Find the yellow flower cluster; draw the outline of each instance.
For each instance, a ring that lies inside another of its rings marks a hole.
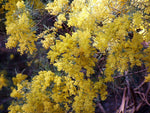
[[[5,9],[9,11],[8,12],[6,15],[6,20],[7,18],[6,25],[7,34],[10,35],[6,44],[7,49],[8,48],[12,48],[17,46],[17,45],[19,46],[18,50],[22,55],[24,52],[28,53],[28,51],[31,55],[35,50],[36,52],[36,47],[35,42],[37,39],[35,37],[35,31],[32,31],[33,23],[30,17],[29,17],[30,15],[28,11],[26,11],[24,2],[22,0],[21,2],[17,0],[11,0],[13,1],[9,1],[5,6]],[[15,11],[17,12],[14,12]]]
[[[18,1],[16,5],[18,9],[26,8],[25,7],[24,1]]]
[[[0,0],[0,5],[3,1],[4,0]]]
[[[72,37],[70,34],[66,34],[66,36],[60,36],[60,37],[62,41],[58,40],[56,41],[56,45],[52,46],[51,47],[52,51],[51,49],[48,54],[48,58],[51,59],[51,63],[53,63],[55,61],[57,62],[53,65],[57,66],[59,71],[62,70],[69,74],[70,75],[74,75],[79,72],[80,72],[82,68],[85,68],[87,72],[87,76],[89,76],[94,73],[94,71],[92,67],[95,66],[96,59],[92,56],[94,56],[94,52],[96,51],[94,47],[90,46],[91,41],[90,40],[90,35],[88,31],[80,32],[82,31],[78,31],[74,33],[73,32]],[[62,56],[62,58],[61,59],[57,59],[61,54]]]
[[[50,46],[54,44],[54,41],[55,33],[50,34],[44,35],[44,40],[41,41],[42,44],[45,49],[49,49]]]
[[[95,109],[93,106],[95,106],[95,105],[92,99],[97,97],[97,93],[99,93],[99,90],[103,88],[104,92],[100,92],[102,96],[102,99],[105,99],[107,93],[104,93],[106,89],[106,85],[102,84],[102,79],[100,79],[100,81],[95,83],[95,84],[89,79],[86,80],[82,78],[75,81],[71,77],[67,76],[61,77],[57,75],[56,75],[50,71],[40,71],[38,76],[37,74],[34,78],[33,78],[31,83],[24,81],[20,82],[20,80],[18,76],[22,74],[20,74],[15,77],[19,79],[18,81],[17,88],[18,89],[13,89],[12,94],[11,92],[11,97],[17,98],[18,102],[20,102],[19,106],[18,107],[14,101],[9,107],[10,113],[22,112],[29,113],[38,113],[44,113],[54,112],[59,113],[64,113],[72,108],[69,106],[72,105],[73,109],[73,111],[80,112],[82,111],[87,112],[93,113]],[[82,75],[83,77],[83,73],[79,73]],[[75,98],[72,97],[76,96],[75,97]],[[23,100],[23,101],[20,100],[24,99]],[[25,103],[23,104],[20,103]]]
[[[58,15],[58,13],[62,12],[66,9],[69,2],[68,0],[54,0],[54,2],[50,3],[48,3],[46,8],[48,11],[49,12],[53,15]]]
[[[1,91],[2,87],[6,87],[7,85],[7,80],[5,79],[3,74],[1,74],[0,77],[0,89]]]
[[[16,75],[17,76],[12,78],[14,86],[15,85],[19,84],[28,77],[27,76],[27,75],[19,73]]]
[[[10,95],[11,97],[20,99],[21,98],[22,98],[24,93],[23,88],[27,85],[25,85],[27,81],[23,81],[27,78],[27,75],[26,75],[19,73],[16,75],[17,76],[12,78],[13,82],[13,83],[17,88],[18,89],[12,88],[12,91]],[[22,82],[23,82],[23,83],[22,84]]]
[[[4,12],[4,8],[2,4],[3,4],[3,0],[0,0],[0,7],[1,5],[0,10],[0,14],[3,14]],[[1,16],[0,18],[0,23],[1,21]]]

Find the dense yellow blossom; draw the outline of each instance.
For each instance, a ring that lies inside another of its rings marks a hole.
[[[63,8],[64,10],[67,6],[69,1],[67,0],[54,0],[54,2],[50,3],[48,3],[46,8],[52,15],[56,15],[61,12],[63,11]],[[68,8],[68,10],[69,10],[69,9]]]
[[[3,4],[3,0],[0,0],[0,7],[1,5],[0,10],[0,14],[3,14],[4,12],[4,8],[2,4]],[[0,17],[0,21],[1,23],[1,19]]]
[[[12,78],[14,86],[15,85],[19,84],[28,77],[27,76],[27,75],[19,73],[16,75],[17,76]]]
[[[2,1],[4,0],[0,0],[0,3],[4,2]]]
[[[8,113],[14,113],[23,112],[21,110],[21,106],[19,105],[13,105],[13,104],[9,106],[8,110],[12,110]]]
[[[22,55],[24,52],[28,53],[28,51],[31,55],[35,50],[36,52],[36,47],[35,42],[37,39],[35,37],[35,31],[32,31],[31,28],[33,27],[33,23],[31,19],[28,17],[30,16],[28,11],[25,10],[25,6],[23,1],[11,0],[13,1],[9,1],[5,6],[5,9],[9,11],[8,12],[6,15],[6,20],[7,18],[6,25],[7,34],[10,35],[6,44],[7,49],[8,48],[12,48],[17,46],[17,45],[19,46],[18,50]],[[18,13],[20,14],[17,14]]]
[[[54,40],[55,36],[54,37],[55,33],[51,34],[44,35],[44,40],[41,41],[42,44],[45,49],[51,48],[49,47],[54,44]]]
[[[19,90],[13,89],[10,95],[11,97],[20,99],[21,97],[22,99],[21,91]]]
[[[25,7],[24,1],[18,1],[16,5],[18,9],[26,8]]]
[[[62,77],[56,75],[50,71],[41,71],[40,73],[33,78],[32,82],[30,83],[26,81],[20,82],[18,82],[17,87],[17,89],[14,88],[11,94],[11,98],[12,97],[19,99],[23,98],[23,103],[26,103],[22,105],[21,105],[19,109],[17,108],[19,107],[14,104],[13,104],[9,107],[10,113],[14,111],[14,110],[18,110],[18,112],[23,112],[27,113],[31,112],[33,113],[37,113],[36,110],[38,110],[38,113],[43,113],[43,111],[47,113],[52,112],[61,113],[65,112],[64,113],[70,109],[69,105],[73,104],[73,110],[76,112],[82,112],[80,111],[89,112],[94,112],[94,108],[95,104],[92,100],[97,97],[97,93],[98,93],[100,89],[102,92],[100,92],[104,100],[107,94],[106,92],[105,94],[106,87],[103,83],[102,85],[102,79],[100,79],[100,81],[95,83],[93,82],[89,79],[85,80],[86,79],[79,79],[75,81],[68,76]],[[73,96],[75,96],[74,101],[73,103]],[[30,90],[29,92],[26,92],[26,90]],[[32,84],[30,85],[27,84]],[[63,107],[65,106],[66,108]]]
[[[0,77],[0,89],[1,91],[2,87],[6,87],[7,85],[7,80],[5,79],[3,74],[1,74]]]

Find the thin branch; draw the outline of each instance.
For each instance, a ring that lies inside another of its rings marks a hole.
[[[101,103],[97,103],[97,104],[100,109],[102,113],[106,113],[105,109],[104,108]]]
[[[126,100],[126,94],[127,88],[124,88],[123,97],[122,98],[122,102],[118,111],[118,113],[124,113]]]
[[[138,87],[134,89],[134,91],[137,90],[142,87],[145,83],[145,81],[143,81]]]
[[[131,73],[128,73],[128,75],[137,74],[142,72],[146,72],[147,70],[147,68],[145,69]],[[122,77],[125,77],[125,75],[121,75],[113,77],[115,79]]]

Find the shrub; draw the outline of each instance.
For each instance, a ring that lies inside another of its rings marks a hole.
[[[16,98],[9,107],[10,113],[22,112],[29,113],[43,113],[56,112],[60,113],[65,112],[76,112],[78,113],[83,112],[93,113],[95,110],[96,101],[100,94],[100,100],[105,100],[107,96],[108,92],[106,91],[107,87],[106,83],[114,81],[113,77],[115,76],[116,72],[123,75],[127,75],[132,70],[135,65],[140,67],[143,63],[148,68],[146,72],[150,72],[150,61],[149,57],[150,51],[148,44],[150,40],[150,26],[149,21],[150,17],[149,0],[143,0],[139,1],[131,0],[76,0],[71,1],[65,0],[55,0],[46,4],[45,10],[42,12],[44,5],[40,0],[36,1],[24,0],[26,1],[13,0],[9,0],[3,7],[8,11],[5,16],[6,20],[5,24],[7,33],[9,37],[5,46],[9,48],[17,47],[19,52],[22,54],[26,53],[29,54],[33,54],[41,49],[37,46],[39,41],[46,50],[47,48],[47,57],[50,61],[50,65],[57,67],[57,71],[50,70],[46,71],[40,71],[38,75],[35,75],[31,81],[25,80],[19,81],[18,83],[14,82],[16,86],[11,93],[11,97]],[[47,11],[54,18],[47,18],[51,21],[55,20],[52,26],[46,26],[48,29],[42,28],[42,32],[38,31],[39,27],[36,19],[34,19],[35,13],[43,14]],[[102,57],[100,56],[106,56],[106,65],[99,70],[104,70],[102,71],[96,72],[95,68]],[[146,77],[146,81],[149,81],[149,77]]]

